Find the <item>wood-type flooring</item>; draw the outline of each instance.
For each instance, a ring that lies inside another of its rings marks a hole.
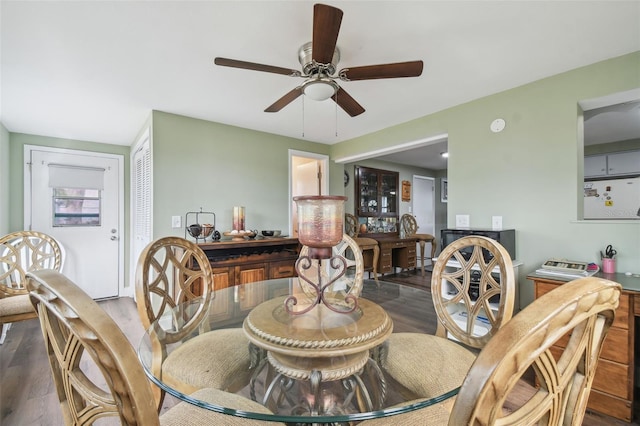
[[[50,369],[46,355],[38,320],[34,319],[13,324],[3,345],[0,345],[0,426],[56,426],[64,424],[51,377]],[[141,338],[143,332],[134,301],[129,298],[100,301],[101,307],[113,317],[135,347]],[[386,275],[382,279],[428,290],[430,283],[430,272],[424,277],[419,273],[408,272]],[[600,414],[587,412],[583,426],[598,426],[609,425],[620,426],[629,424]],[[425,328],[419,331],[433,333],[435,329],[435,313],[432,305],[418,308],[424,310]],[[408,321],[404,324],[401,318],[397,318],[394,322],[395,331],[414,331]],[[166,396],[163,410],[175,404],[175,400],[170,396]],[[521,394],[526,395],[526,383]],[[404,307],[411,310],[417,307]],[[374,290],[370,287],[365,292]]]

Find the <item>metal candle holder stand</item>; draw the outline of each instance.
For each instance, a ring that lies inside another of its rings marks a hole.
[[[316,306],[321,303],[336,313],[343,313],[347,314],[355,311],[358,306],[358,297],[349,294],[344,297],[345,305],[338,305],[325,298],[325,291],[329,288],[344,275],[347,269],[346,261],[344,257],[339,255],[335,255],[326,260],[329,268],[336,272],[334,276],[327,281],[323,283],[322,271],[324,266],[321,258],[315,259],[317,263],[317,277],[311,277],[306,272],[314,265],[314,260],[309,256],[300,256],[296,263],[295,267],[298,277],[305,282],[315,291],[314,300],[309,306],[304,309],[297,311],[292,308],[298,303],[296,296],[291,295],[287,298],[284,303],[286,311],[292,315],[301,315],[307,313]]]
[[[188,235],[195,239],[197,244],[200,241],[205,242],[208,237],[213,241],[221,239],[218,231],[216,231],[216,218],[215,213],[204,211],[203,212],[201,207],[199,212],[187,212],[185,215],[185,238],[186,240]],[[212,218],[212,220],[205,222],[212,225],[211,231],[204,231],[202,224],[199,219],[203,216]],[[195,229],[190,228],[194,225],[196,225]],[[191,217],[191,221],[188,219]]]

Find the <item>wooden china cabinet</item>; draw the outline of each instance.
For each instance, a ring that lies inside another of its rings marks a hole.
[[[355,201],[355,214],[358,219],[359,224],[366,224],[366,233],[371,237],[398,234],[398,218],[399,172],[356,166],[355,171]]]
[[[393,272],[396,267],[403,269],[414,269],[416,265],[416,238],[403,238],[399,236],[399,200],[400,192],[398,172],[365,167],[355,166],[355,213],[360,227],[366,227],[366,229],[360,229],[359,237],[373,238],[378,242],[379,250],[379,259],[376,272],[383,274]]]

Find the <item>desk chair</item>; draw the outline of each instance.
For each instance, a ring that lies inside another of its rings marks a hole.
[[[353,238],[363,253],[370,250],[372,251],[372,264],[371,269],[374,275],[374,280],[378,281],[377,267],[380,254],[378,243],[375,239],[363,237],[359,237],[359,225],[356,217],[353,214],[345,213],[345,233],[352,238]]]
[[[3,236],[0,240],[0,332],[0,344],[3,344],[8,330],[12,322],[36,318],[37,316],[29,300],[28,291],[26,287],[26,272],[44,269],[62,270],[64,253],[60,244],[50,236],[36,231],[20,231]]]
[[[506,249],[496,241],[483,236],[468,236],[456,240],[441,251],[433,270],[431,284],[431,294],[438,321],[435,335],[415,333],[393,333],[381,351],[381,361],[391,376],[417,395],[436,395],[460,385],[478,352],[501,327],[512,318],[515,298],[515,275],[511,259]],[[493,270],[499,271],[499,275],[494,275]]]
[[[582,424],[602,345],[614,318],[621,291],[620,284],[600,278],[586,277],[569,282],[538,298],[497,331],[481,351],[465,378],[451,411],[442,404],[385,419],[361,422],[360,426],[435,424],[456,426],[467,425],[518,425],[527,424],[562,425],[578,425]],[[539,387],[530,389],[523,403],[505,407],[509,397],[524,375],[534,372]],[[560,338],[571,335],[563,353],[554,355],[550,349]]]
[[[410,214],[405,214],[401,217],[400,226],[404,229],[405,237],[410,237],[417,238],[420,247],[421,269],[422,276],[425,277],[424,261],[425,263],[424,255],[425,243],[431,243],[431,252],[430,261],[433,266],[433,259],[435,255],[437,244],[435,237],[430,234],[418,234],[417,232],[418,226],[415,217]]]
[[[179,237],[165,237],[150,243],[140,255],[136,272],[136,304],[145,331],[169,310],[184,302],[192,302],[198,307],[190,318],[184,318],[155,335],[161,336],[156,344],[162,348],[182,338],[196,328],[206,324],[211,300],[214,296],[215,286],[214,276],[207,256],[196,244]],[[210,331],[192,340],[167,356],[162,365],[156,365],[156,374],[187,395],[203,388],[212,388],[235,391],[235,384],[243,374],[248,374],[250,362],[249,342],[240,327]],[[164,396],[164,391],[154,386],[154,395],[160,409]]]
[[[107,416],[119,419],[119,424],[147,426],[175,426],[190,425],[194,426],[225,425],[240,426],[244,425],[263,426],[264,422],[233,417],[207,410],[185,402],[180,403],[159,417],[150,385],[134,350],[126,337],[108,314],[83,291],[63,275],[55,271],[43,270],[28,274],[27,285],[31,302],[39,318],[54,381],[65,423],[69,425],[87,425],[106,420]],[[202,398],[212,403],[225,401],[225,406],[241,410],[264,413],[270,412],[263,406],[243,397],[216,389],[201,389],[193,397]]]

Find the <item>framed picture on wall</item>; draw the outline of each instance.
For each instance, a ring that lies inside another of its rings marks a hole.
[[[411,183],[407,180],[403,180],[402,183],[402,201],[407,201],[407,202],[411,200]]]
[[[441,181],[441,202],[446,203],[448,200],[448,180],[444,177]]]

